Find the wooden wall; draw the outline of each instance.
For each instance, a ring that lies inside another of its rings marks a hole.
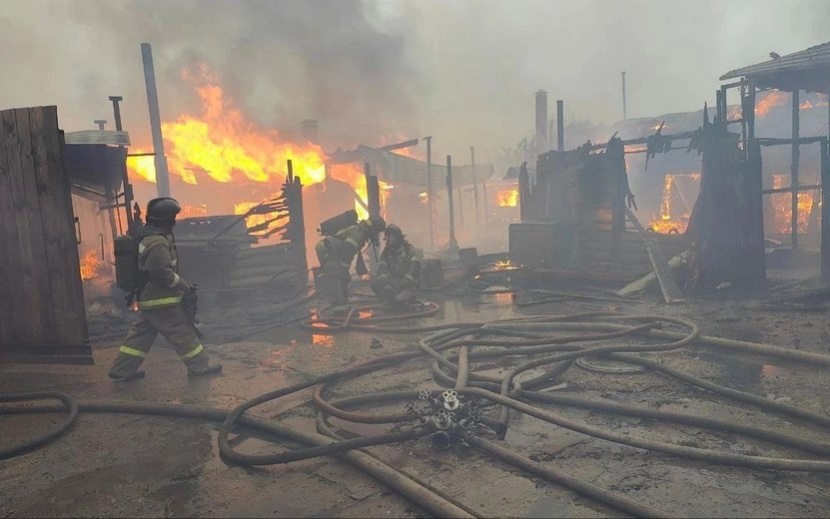
[[[73,354],[88,353],[86,317],[72,211],[69,178],[62,165],[62,137],[58,128],[57,109],[53,106],[0,111],[0,274],[0,354]]]

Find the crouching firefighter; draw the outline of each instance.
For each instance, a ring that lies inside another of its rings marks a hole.
[[[155,198],[148,203],[146,213],[146,225],[137,229],[134,236],[123,236],[116,239],[116,279],[119,287],[129,292],[128,305],[134,297],[140,311],[140,318],[132,325],[109,372],[109,377],[117,381],[126,381],[141,378],[146,374],[139,369],[159,333],[173,346],[187,367],[189,376],[199,376],[219,373],[223,367],[219,364],[210,365],[208,356],[201,341],[201,334],[195,327],[195,285],[191,286],[177,274],[178,256],[172,231],[181,208],[178,202],[171,198]]]
[[[388,304],[397,305],[402,305],[414,302],[417,298],[416,290],[418,286],[420,271],[420,261],[415,257],[412,245],[405,239],[401,229],[394,223],[385,228],[385,247],[381,255],[376,278],[372,285],[372,289],[377,296]]]
[[[385,221],[379,216],[373,216],[358,222],[356,212],[348,211],[321,224],[320,231],[324,236],[315,247],[320,266],[316,276],[317,294],[335,307],[348,304],[348,286],[351,280],[350,270],[352,261],[357,257],[356,270],[359,276],[368,273],[361,254],[365,245],[370,242],[377,244],[380,234],[385,228]]]

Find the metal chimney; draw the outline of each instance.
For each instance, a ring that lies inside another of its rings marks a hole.
[[[548,121],[547,98],[547,92],[541,89],[535,93],[536,111],[535,115],[536,129],[536,147],[537,153],[542,153],[548,150],[548,140],[547,127]]]

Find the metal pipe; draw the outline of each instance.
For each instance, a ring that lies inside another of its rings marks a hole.
[[[434,239],[434,202],[433,183],[432,172],[431,155],[432,151],[431,144],[432,136],[423,137],[427,144],[427,201],[429,217],[428,218],[428,237],[430,250],[434,250],[435,246]]]
[[[627,120],[627,111],[626,88],[626,72],[622,70],[621,74],[622,88],[622,94],[623,116],[623,120]]]
[[[547,92],[540,89],[535,93],[535,101],[536,111],[535,115],[536,131],[536,150],[538,154],[544,153],[547,149],[548,138],[547,133]]]
[[[147,43],[142,43],[141,48],[143,61],[152,136],[155,155],[156,182],[159,197],[167,197],[171,196],[169,176],[164,147],[156,82],[155,77],[151,45]]]
[[[448,154],[446,158],[447,162],[447,178],[446,178],[449,206],[449,231],[450,235],[449,240],[449,251],[458,251],[458,246],[455,233],[454,210],[452,187],[452,163],[451,156]]]

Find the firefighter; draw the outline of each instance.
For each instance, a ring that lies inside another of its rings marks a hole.
[[[159,333],[173,346],[185,364],[191,377],[216,374],[223,370],[220,364],[210,364],[208,356],[191,319],[183,308],[182,299],[184,295],[195,290],[177,272],[177,252],[172,230],[181,207],[174,198],[155,198],[148,203],[146,211],[146,224],[137,230],[139,282],[136,291],[140,317],[130,329],[109,372],[109,377],[117,381],[126,381],[143,378],[146,373],[138,369],[147,355]]]
[[[411,303],[416,300],[418,283],[420,272],[420,261],[415,257],[412,245],[406,241],[401,229],[395,223],[387,226],[384,235],[385,247],[381,256],[376,278],[372,285],[373,290],[377,296],[389,304],[398,305]]]
[[[372,216],[367,219],[347,226],[321,239],[316,246],[316,251],[320,266],[317,282],[319,295],[334,306],[342,306],[348,304],[348,286],[351,280],[350,268],[353,260],[358,257],[356,271],[361,275],[366,273],[365,266],[362,262],[361,250],[370,241],[376,242],[378,235],[386,228],[385,221],[379,216]]]

